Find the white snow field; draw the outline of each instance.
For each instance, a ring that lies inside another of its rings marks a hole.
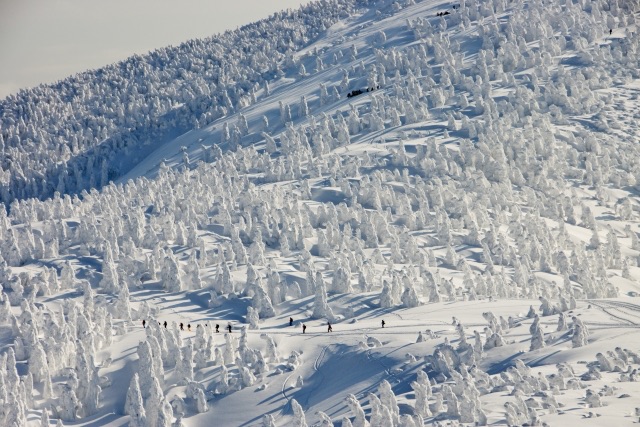
[[[12,96],[0,102],[0,240],[0,426],[308,426],[399,427],[472,425],[624,426],[640,423],[640,39],[637,35],[640,5],[634,0],[396,1],[324,0],[206,40],[194,40]]]

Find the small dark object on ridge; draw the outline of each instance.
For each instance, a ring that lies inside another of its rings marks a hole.
[[[377,89],[380,89],[380,87],[378,84],[376,87],[366,88],[366,90],[358,89],[356,89],[350,92],[347,96],[347,98],[351,98],[359,95],[366,92],[372,92]]]

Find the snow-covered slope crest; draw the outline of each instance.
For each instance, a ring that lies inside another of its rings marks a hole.
[[[14,200],[52,197],[56,191],[61,194],[79,194],[83,190],[102,187],[126,172],[160,144],[194,127],[203,126],[255,102],[255,92],[262,84],[276,78],[282,62],[293,53],[306,46],[340,18],[348,16],[369,2],[360,0],[332,0],[312,3],[297,10],[277,13],[267,19],[205,39],[190,40],[176,47],[161,48],[146,55],[135,55],[119,63],[74,75],[55,84],[23,90],[0,101],[0,201],[8,206]]]
[[[546,2],[468,1],[457,3],[432,2],[360,3],[346,14],[331,15],[344,3],[316,3],[334,18],[317,39],[290,47],[274,75],[253,91],[250,101],[148,152],[122,181],[72,197],[67,194],[47,200],[25,199],[0,212],[1,257],[0,356],[0,425],[48,425],[51,418],[75,425],[193,426],[333,426],[510,425],[631,424],[637,421],[640,307],[638,217],[638,70],[637,3],[620,1]],[[236,79],[242,72],[231,61],[220,66]]]

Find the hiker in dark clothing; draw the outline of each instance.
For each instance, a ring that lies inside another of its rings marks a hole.
[[[144,329],[146,326],[145,327],[146,323],[146,319],[145,321],[143,318],[142,323]]]
[[[610,35],[612,35],[612,29],[610,29]]]
[[[191,326],[189,323],[187,326],[188,331],[191,331]]]
[[[218,333],[219,333],[219,324],[216,324],[215,327],[215,332]]]
[[[383,319],[381,322],[382,328],[386,327],[385,326],[385,322]]]
[[[167,327],[167,321],[163,321],[165,322],[163,323],[165,330]]]
[[[304,324],[302,325],[303,333],[304,334],[305,334],[307,326]]]
[[[332,327],[330,323],[328,323],[328,332],[332,332]]]
[[[185,330],[184,329],[184,324],[181,322],[179,325],[181,331]]]
[[[229,333],[233,332],[232,331],[232,325],[229,323],[227,327]]]
[[[289,321],[290,326],[293,326],[293,318],[291,317],[290,316]]]

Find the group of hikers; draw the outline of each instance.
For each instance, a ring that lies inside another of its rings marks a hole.
[[[378,86],[369,88],[366,88],[366,90],[358,89],[354,90],[347,94],[347,98],[351,98],[362,94],[366,92],[372,92],[377,89],[381,89],[380,88],[379,84]]]
[[[333,331],[332,326],[330,322],[327,323],[328,328],[327,332],[331,332]],[[307,326],[303,322],[302,327],[302,333],[305,334],[306,332]],[[289,320],[289,325],[292,326],[293,326],[294,321],[292,317],[290,317]]]
[[[329,321],[327,324],[327,333],[333,332],[332,324]],[[165,330],[169,324],[166,320],[162,323],[158,321],[158,326],[164,326]],[[185,330],[185,325],[182,321],[179,325],[180,330],[183,331]],[[229,322],[226,328],[230,334],[232,331],[232,326]],[[289,326],[294,326],[294,320],[291,316],[289,319]],[[305,334],[307,327],[303,322],[302,327],[302,333]],[[215,324],[215,332],[219,333],[220,324]],[[191,332],[192,328],[190,322],[186,326],[188,332]],[[146,328],[146,320],[143,318],[142,323],[143,328]],[[384,319],[380,322],[383,329],[386,323],[385,323]],[[199,323],[197,326],[198,327],[202,326]],[[208,327],[208,323],[204,325]]]
[[[327,322],[327,332],[329,333],[334,331],[330,322]],[[302,324],[302,333],[305,334],[306,332],[307,326],[304,324]],[[289,319],[289,326],[293,326],[294,320],[291,316]],[[384,328],[386,323],[383,318],[381,321],[381,327]]]
[[[165,320],[163,323],[159,322],[158,323],[159,326],[164,326],[165,330],[167,328],[168,324],[169,323]],[[181,331],[185,331],[185,325],[183,322],[179,323],[179,327]],[[190,332],[191,332],[192,328],[191,324],[189,322],[186,326],[186,330]],[[232,331],[232,326],[229,322],[226,328],[230,334]],[[219,327],[220,329],[220,324],[215,324],[215,332],[218,333],[220,332]],[[142,323],[143,328],[146,328],[146,320],[144,319],[143,318]],[[201,325],[199,324],[195,327],[200,327]],[[204,325],[208,327],[208,323]]]

